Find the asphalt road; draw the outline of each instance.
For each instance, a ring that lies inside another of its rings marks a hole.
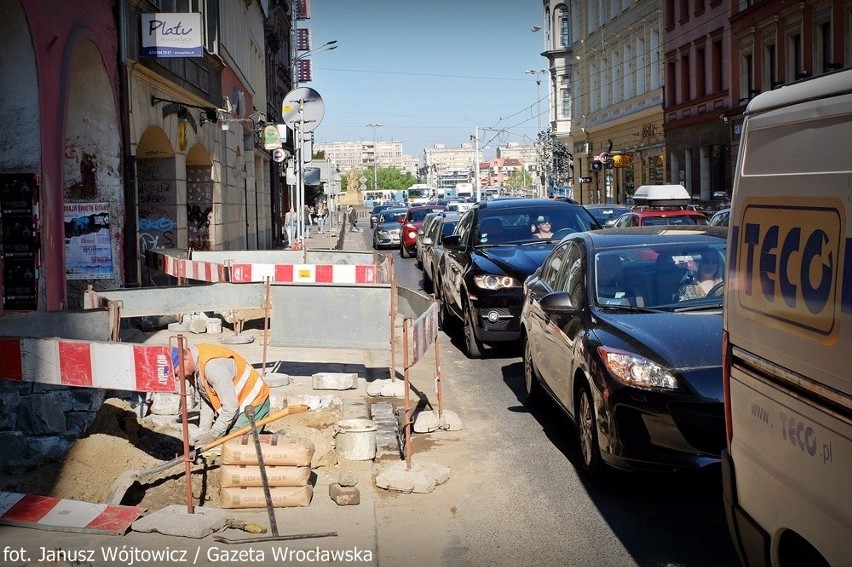
[[[519,351],[500,350],[481,360],[468,360],[462,353],[461,333],[440,333],[438,342],[445,410],[459,414],[464,430],[414,435],[415,457],[450,467],[451,479],[428,496],[406,495],[377,499],[380,562],[384,564],[496,566],[550,565],[734,566],[739,564],[725,522],[721,499],[721,474],[719,468],[688,474],[637,474],[609,471],[598,481],[589,481],[579,474],[573,426],[553,403],[543,402],[530,409],[524,405],[522,362]],[[434,360],[425,360],[412,371],[412,387],[422,409],[436,408]],[[397,252],[394,262],[399,285],[418,289],[422,280],[414,259],[401,259]],[[430,546],[401,545],[398,553],[391,548],[399,537],[416,538],[418,531],[431,542]],[[370,238],[367,229],[360,236]]]

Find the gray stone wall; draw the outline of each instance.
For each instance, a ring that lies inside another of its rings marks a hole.
[[[0,380],[0,459],[4,467],[29,466],[62,458],[74,442],[92,423],[105,398],[105,390],[86,388],[73,388],[35,383]]]

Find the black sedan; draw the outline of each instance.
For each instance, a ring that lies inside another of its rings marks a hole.
[[[721,228],[692,226],[611,229],[570,235],[558,244],[542,265],[525,283],[521,326],[526,394],[531,404],[543,393],[549,395],[576,425],[577,441],[585,473],[595,475],[604,464],[623,469],[667,470],[697,468],[718,462],[725,440],[722,386],[722,269],[727,232]]]
[[[592,216],[581,206],[561,200],[513,198],[493,200],[477,204],[460,218],[453,235],[443,237],[444,252],[436,281],[440,281],[441,288],[435,292],[441,299],[441,317],[445,327],[456,321],[463,323],[466,355],[471,358],[481,358],[484,345],[516,343],[519,337],[519,320],[522,302],[522,285],[525,279],[539,267],[557,240],[568,233],[601,228]]]

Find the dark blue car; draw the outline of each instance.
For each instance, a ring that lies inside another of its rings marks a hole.
[[[542,394],[550,396],[575,424],[582,469],[591,476],[598,472],[603,464],[624,469],[670,470],[696,468],[718,462],[725,443],[722,385],[722,306],[726,229],[702,226],[676,227],[617,228],[571,235],[560,242],[540,267],[525,283],[521,326],[526,394],[531,404]]]

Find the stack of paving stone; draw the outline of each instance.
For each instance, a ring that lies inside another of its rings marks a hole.
[[[309,483],[311,475],[310,463],[316,447],[310,439],[273,434],[260,434],[260,441],[265,470],[273,507],[301,507],[310,505],[314,487]],[[220,472],[220,498],[222,508],[264,508],[266,504],[261,474],[253,437],[248,434],[223,444]]]

